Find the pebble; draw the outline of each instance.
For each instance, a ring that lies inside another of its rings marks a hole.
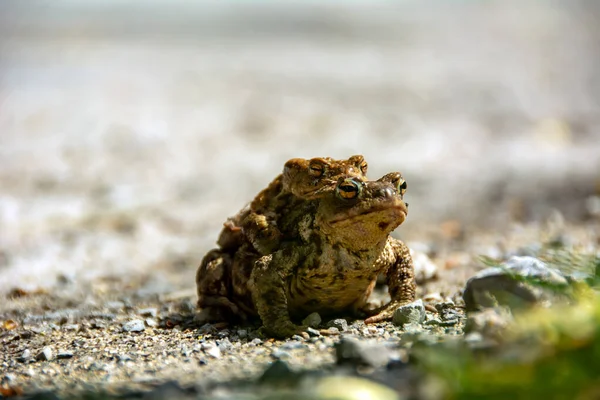
[[[512,320],[512,315],[507,308],[487,308],[481,311],[469,313],[464,329],[465,333],[477,332],[481,333],[484,337],[493,338],[501,338],[505,329]]]
[[[20,357],[17,358],[18,361],[23,363],[29,361],[31,358],[31,352],[29,349],[25,349],[22,353]]]
[[[338,318],[340,319],[335,319],[328,322],[326,325],[329,328],[337,328],[339,332],[344,332],[348,330],[348,323],[346,319]]]
[[[406,324],[419,324],[423,322],[425,318],[425,310],[423,301],[420,299],[411,303],[398,307],[395,311],[392,318],[393,323],[398,326],[402,326]]]
[[[58,352],[56,356],[57,359],[69,359],[73,357],[75,355],[71,352],[67,351],[60,351],[62,352]]]
[[[554,291],[526,282],[527,279],[532,279],[553,287],[568,287],[568,282],[565,276],[557,270],[549,267],[543,262],[533,257],[521,257],[513,256],[505,263],[498,267],[487,268],[474,276],[467,281],[463,296],[467,310],[470,311],[503,305],[513,308],[520,308],[533,304],[558,300],[562,297]]]
[[[128,332],[141,332],[145,330],[145,328],[144,321],[137,319],[126,322],[123,326],[123,331]]]
[[[237,332],[237,334],[240,339],[244,339],[247,338],[248,334],[247,330],[243,329],[239,329]]]
[[[271,352],[271,357],[278,360],[285,359],[290,359],[291,357],[290,353],[286,351],[280,349],[276,349]]]
[[[230,350],[234,347],[228,338],[223,338],[225,339],[219,339],[217,342],[218,347],[221,352],[225,352]]]
[[[349,364],[357,366],[368,366],[376,368],[385,366],[389,361],[391,353],[384,345],[369,341],[359,340],[349,337],[342,337],[339,343],[335,344],[336,358],[338,364]]]
[[[300,341],[294,340],[289,340],[284,343],[284,344],[280,346],[280,349],[286,350],[290,350],[304,348],[306,347],[306,345]]]
[[[47,346],[43,348],[41,352],[36,355],[36,360],[41,361],[48,361],[52,360],[54,355],[52,349]]]
[[[203,349],[206,354],[216,359],[222,358],[221,357],[221,351],[218,346],[212,343],[203,343],[202,346]]]
[[[321,334],[324,335],[330,336],[339,335],[340,332],[338,328],[336,327],[330,327],[330,328],[323,330],[320,331]]]
[[[145,320],[145,324],[149,327],[154,327],[158,326],[158,322],[154,319],[152,318],[146,318]]]
[[[302,325],[307,326],[313,328],[318,328],[322,321],[322,319],[318,312],[314,312],[310,314],[302,321]]]
[[[310,327],[305,331],[312,337],[317,337],[321,336],[321,333],[317,330]]]

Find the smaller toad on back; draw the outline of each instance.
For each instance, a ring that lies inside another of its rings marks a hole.
[[[244,242],[249,242],[259,254],[265,255],[270,253],[279,246],[281,239],[292,234],[288,232],[282,232],[279,226],[281,216],[298,207],[306,200],[313,200],[333,191],[337,182],[340,177],[356,177],[366,179],[367,164],[362,155],[356,155],[344,160],[336,160],[328,157],[307,159],[297,158],[291,159],[285,163],[283,173],[277,176],[269,185],[256,196],[252,202],[235,216],[227,220],[217,242],[221,250],[227,252],[236,251]]]

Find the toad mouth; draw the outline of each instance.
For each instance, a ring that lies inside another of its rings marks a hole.
[[[381,204],[376,206],[370,207],[367,209],[360,210],[336,217],[330,220],[330,224],[334,224],[354,219],[363,216],[384,211],[399,211],[403,213],[405,218],[407,214],[406,206],[402,204],[396,204],[392,205],[386,204]]]

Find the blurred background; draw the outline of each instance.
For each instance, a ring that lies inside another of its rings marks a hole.
[[[514,1],[283,2],[91,1],[3,1],[0,5],[0,292],[14,286],[35,287],[63,279],[164,272],[171,285],[193,287],[192,275],[203,254],[213,246],[224,219],[234,214],[279,173],[288,158],[325,156],[343,158],[362,153],[370,164],[369,175],[375,179],[390,171],[401,171],[408,182],[409,219],[396,233],[409,240],[422,240],[449,225],[475,231],[499,233],[517,223],[536,224],[555,217],[577,225],[600,215],[600,5],[595,1]]]

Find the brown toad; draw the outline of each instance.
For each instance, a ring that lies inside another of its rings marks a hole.
[[[290,318],[300,318],[317,310],[321,315],[347,313],[372,315],[364,322],[371,323],[390,319],[398,306],[415,299],[415,286],[412,262],[408,249],[402,242],[388,235],[405,220],[407,209],[402,197],[406,185],[399,173],[391,173],[376,181],[363,181],[357,178],[340,178],[334,190],[320,199],[307,202],[281,217],[281,227],[296,226],[298,238],[282,241],[278,250],[263,257],[248,244],[243,244],[228,262],[217,265],[203,262],[198,271],[197,278],[201,276],[220,280],[216,286],[205,279],[198,281],[199,307],[218,309],[226,315],[260,316],[266,332],[275,336],[284,337],[301,331],[302,327],[295,325]],[[377,309],[368,310],[367,301],[380,273],[385,274],[391,297],[390,303]],[[215,286],[221,290],[214,292]]]
[[[235,251],[245,242],[249,241],[260,254],[265,255],[278,247],[280,240],[286,235],[278,227],[278,219],[290,210],[298,207],[306,200],[316,199],[333,190],[340,176],[366,178],[367,164],[362,155],[356,155],[344,160],[336,160],[328,157],[307,159],[297,158],[291,159],[285,163],[282,174],[278,175],[268,186],[257,195],[253,201],[235,216],[227,220],[217,242],[221,250],[230,252]]]

